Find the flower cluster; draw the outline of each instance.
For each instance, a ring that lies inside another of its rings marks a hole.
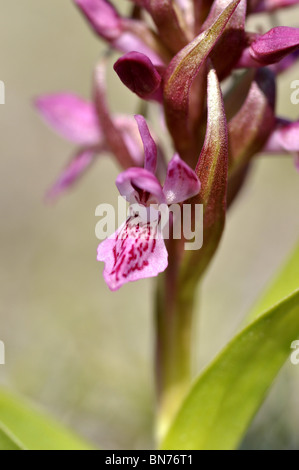
[[[148,104],[154,101],[160,109],[163,122],[171,138],[176,154],[168,165],[167,175],[163,187],[156,176],[157,158],[163,159],[162,153],[158,150],[143,118],[137,117],[137,124],[131,116],[121,115],[112,116],[106,99],[105,78],[106,58],[96,67],[92,100],[87,102],[72,94],[54,94],[38,98],[36,104],[43,117],[60,134],[79,145],[75,155],[49,193],[49,197],[55,197],[73,184],[92,165],[97,155],[109,151],[114,155],[123,171],[115,181],[120,192],[130,203],[137,202],[147,208],[154,203],[191,200],[191,204],[200,203],[204,205],[204,246],[200,254],[189,257],[181,255],[181,244],[171,249],[182,263],[180,278],[188,279],[188,283],[197,282],[213,256],[222,234],[227,209],[242,188],[254,157],[263,153],[293,154],[299,170],[299,123],[276,115],[276,77],[297,62],[299,45],[299,28],[278,26],[264,32],[252,32],[245,29],[247,17],[296,5],[299,0],[131,0],[130,14],[124,17],[109,0],[73,0],[96,34],[111,48],[122,54],[114,65],[114,69],[125,86]],[[132,215],[116,234],[101,244],[98,251],[98,259],[105,262],[104,278],[113,291],[126,282],[156,275],[167,268],[167,252],[163,239],[149,237],[149,231],[155,229]],[[220,85],[225,78],[228,83],[224,97]]]

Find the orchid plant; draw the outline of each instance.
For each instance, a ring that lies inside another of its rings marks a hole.
[[[155,319],[156,434],[157,446],[166,449],[232,449],[237,447],[253,416],[261,404],[270,385],[288,356],[291,342],[299,333],[298,263],[290,262],[287,267],[289,283],[282,289],[276,287],[250,318],[245,326],[209,367],[197,378],[193,377],[191,368],[192,330],[198,288],[216,252],[224,230],[227,212],[246,182],[253,160],[264,154],[292,155],[299,170],[299,123],[276,115],[276,87],[278,76],[297,62],[299,46],[299,29],[280,25],[266,32],[252,32],[245,29],[247,18],[262,12],[269,16],[275,10],[299,4],[298,0],[131,0],[128,17],[122,16],[109,0],[73,0],[100,40],[106,41],[107,49],[117,51],[120,56],[113,67],[123,84],[143,101],[144,116],[110,115],[105,86],[105,69],[111,65],[110,56],[106,54],[95,68],[92,99],[88,102],[71,93],[47,95],[37,99],[36,106],[46,122],[64,137],[79,146],[73,157],[48,193],[48,198],[56,198],[76,183],[101,154],[108,151],[115,157],[121,171],[116,181],[118,192],[133,206],[138,203],[150,217],[150,221],[132,210],[126,221],[118,230],[99,245],[97,260],[104,263],[104,280],[113,292],[127,283],[149,277],[156,277]],[[184,237],[164,239],[159,227],[160,214],[157,205],[190,204],[192,221],[195,231],[203,230],[203,247],[196,251],[184,251]],[[160,142],[145,120],[148,108],[154,103],[157,110],[157,118],[162,128],[170,137],[175,155],[169,161]],[[203,225],[197,226],[194,211],[197,204],[203,205]],[[271,357],[271,366],[266,365]],[[299,261],[298,249],[295,255]]]

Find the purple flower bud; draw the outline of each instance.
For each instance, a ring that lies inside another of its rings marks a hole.
[[[114,69],[123,83],[132,91],[137,94],[140,98],[147,99],[158,99],[160,102],[162,98],[161,83],[162,79],[158,71],[147,56],[138,52],[130,52],[119,59],[114,65]]]
[[[277,27],[272,29],[265,34],[259,37],[251,44],[250,51],[251,57],[255,60],[264,65],[267,65],[275,63],[279,61],[292,52],[299,48],[299,28],[283,27]]]
[[[152,137],[144,117],[140,115],[135,115],[135,119],[137,123],[140,135],[143,143],[144,149],[145,159],[144,168],[154,174],[157,168],[157,162],[158,150],[155,142]]]

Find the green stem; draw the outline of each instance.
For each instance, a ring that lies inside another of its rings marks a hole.
[[[194,290],[184,291],[184,286],[180,286],[173,276],[174,270],[169,269],[160,277],[158,287],[156,309],[156,370],[157,392],[157,418],[156,435],[158,442],[162,439],[182,402],[183,399],[190,386],[192,377],[191,368],[192,340],[192,334],[194,303]]]

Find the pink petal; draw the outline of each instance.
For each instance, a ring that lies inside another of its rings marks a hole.
[[[143,168],[130,168],[118,176],[116,180],[116,185],[121,195],[132,204],[137,203],[147,206],[151,204],[158,204],[165,203],[165,199],[161,185],[153,173]]]
[[[280,132],[280,138],[283,148],[289,152],[299,152],[299,121],[295,121],[295,122],[288,123],[287,125],[281,127]]]
[[[58,133],[63,137],[73,142],[85,145],[93,145],[99,143],[103,138],[102,134],[96,114],[94,106],[90,103],[73,94],[67,93],[54,94],[38,97],[35,103],[37,108],[47,123]]]
[[[287,120],[281,119],[277,119],[277,123],[276,128],[271,135],[268,141],[263,149],[263,152],[271,154],[283,154],[281,153],[289,154],[293,154],[295,158],[295,166],[298,172],[299,170],[299,121],[291,122]]]
[[[114,117],[114,123],[116,128],[121,132],[123,139],[130,154],[134,162],[134,166],[143,166],[144,160],[144,149],[142,141],[137,127],[134,118],[128,115],[118,115]]]
[[[123,284],[145,278],[155,277],[166,269],[168,265],[168,256],[164,241],[159,234],[157,224],[151,223],[144,223],[140,217],[131,216],[121,228],[113,235],[101,243],[98,248],[98,253],[97,260],[105,262],[105,266],[103,274],[108,287],[113,291],[118,290]]]
[[[137,122],[140,134],[143,144],[144,148],[145,158],[144,168],[152,173],[156,173],[157,163],[157,147],[151,135],[148,127],[146,121],[143,116],[139,115],[135,115],[136,122]]]
[[[182,202],[198,194],[200,190],[201,186],[197,176],[195,172],[176,154],[169,163],[168,168],[167,175],[163,190],[168,204],[173,204]]]
[[[299,152],[299,121],[291,122],[287,120],[279,119],[277,121],[276,127],[270,137],[263,150],[268,153],[280,153],[284,152],[293,153]]]
[[[96,151],[93,149],[86,149],[81,151],[74,157],[66,168],[62,173],[57,181],[52,188],[48,191],[47,195],[47,199],[50,200],[57,198],[63,192],[68,189],[76,183],[91,165],[94,161]]]
[[[262,152],[267,153],[275,154],[278,153],[284,153],[284,150],[282,146],[281,138],[280,133],[278,130],[274,130],[272,134],[271,134],[262,151]]]
[[[106,0],[74,0],[77,5],[85,16],[91,25],[95,32],[105,39],[110,40],[114,40],[120,36],[122,32],[121,19],[119,15],[116,10],[110,2]]]

